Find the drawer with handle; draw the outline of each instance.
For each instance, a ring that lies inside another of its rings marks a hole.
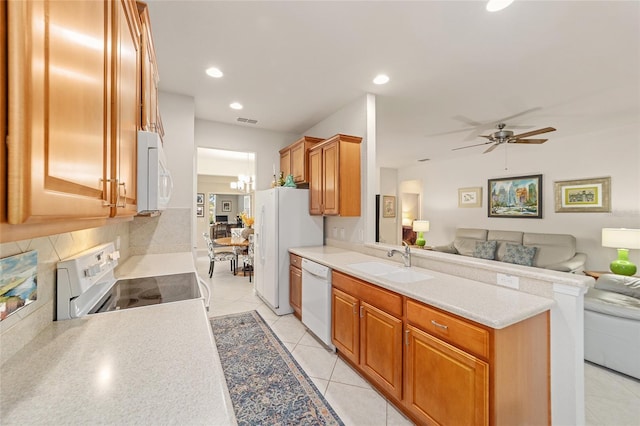
[[[407,321],[426,332],[458,347],[474,354],[480,357],[487,359],[489,355],[489,343],[490,335],[489,331],[474,324],[418,302],[411,300],[407,300],[406,305]]]

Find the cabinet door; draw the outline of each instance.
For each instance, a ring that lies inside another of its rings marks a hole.
[[[360,311],[360,366],[368,375],[387,391],[399,399],[402,397],[402,320],[395,317],[364,302],[361,302]]]
[[[280,170],[283,174],[285,178],[290,174],[291,174],[291,150],[287,150],[280,153]],[[277,175],[276,178],[278,177]]]
[[[140,108],[140,88],[139,84],[140,68],[140,31],[138,15],[135,3],[131,0],[120,0],[113,3],[114,11],[114,22],[113,63],[114,67],[112,87],[114,103],[116,107],[112,114],[112,142],[113,146],[111,166],[112,188],[112,209],[111,216],[129,216],[137,214],[137,190],[136,174],[137,166],[137,131],[139,127]]]
[[[299,318],[301,318],[302,306],[301,304],[302,300],[302,273],[300,269],[291,265],[289,268],[290,296],[290,304],[294,311],[294,315]]]
[[[405,332],[407,341],[405,365],[406,375],[406,385],[404,396],[407,407],[415,416],[427,424],[478,425],[487,425],[489,417],[489,367],[487,363],[436,338],[408,324]]]
[[[290,151],[291,153],[291,169],[290,174],[292,174],[295,183],[303,183],[307,181],[306,172],[306,165],[305,146],[304,142],[293,146]]]
[[[333,143],[323,147],[323,158],[322,165],[323,175],[322,179],[323,185],[323,213],[326,215],[339,215],[339,208],[339,147],[338,143]]]
[[[346,357],[356,364],[359,362],[359,331],[358,300],[354,297],[337,289],[333,288],[332,291],[332,340],[337,349]]]
[[[53,219],[77,219],[106,217],[110,215],[108,174],[109,170],[110,100],[109,55],[110,47],[109,2],[74,2],[72,8],[68,2],[54,1],[8,1],[9,60],[8,107],[8,220],[11,224],[44,222]]]
[[[311,150],[309,154],[309,198],[310,202],[309,211],[311,215],[322,215],[323,192],[322,179],[323,174],[322,167],[322,149]]]

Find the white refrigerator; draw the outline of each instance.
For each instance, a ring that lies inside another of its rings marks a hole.
[[[313,246],[323,246],[323,216],[310,216],[309,211],[309,190],[284,187],[276,187],[268,190],[256,191],[255,196],[255,219],[254,254],[255,288],[256,292],[278,316],[294,312],[289,303],[289,256],[288,249],[292,247]]]

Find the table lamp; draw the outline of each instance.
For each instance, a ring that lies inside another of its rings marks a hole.
[[[420,247],[424,247],[426,243],[424,237],[423,232],[429,232],[429,221],[423,220],[415,220],[413,223],[413,231],[418,233],[416,241],[416,245]]]
[[[618,253],[618,258],[610,263],[610,269],[614,274],[630,276],[634,275],[637,270],[636,265],[629,261],[629,249],[640,249],[640,229],[612,228],[602,228],[602,246],[616,248]]]

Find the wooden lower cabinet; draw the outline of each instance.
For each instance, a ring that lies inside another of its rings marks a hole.
[[[289,272],[289,302],[294,311],[294,316],[301,320],[302,316],[302,272],[301,267],[302,261],[301,257],[293,254],[289,254],[290,261]]]
[[[300,269],[290,264],[289,271],[290,295],[290,304],[294,311],[294,316],[301,320],[302,310],[302,273]]]
[[[386,391],[397,398],[402,398],[402,320],[370,305],[365,302],[361,302],[360,309],[360,365],[364,372]]]
[[[405,404],[412,414],[425,424],[478,425],[487,425],[489,421],[489,367],[487,362],[483,361],[416,328],[409,325],[406,329],[407,348],[405,365],[406,373]]]
[[[406,297],[334,270],[332,277],[332,340],[340,356],[348,362],[412,420],[418,424],[435,425],[538,425],[550,424],[550,373],[549,312],[544,312],[502,329],[495,329]]]
[[[351,295],[332,287],[332,339],[333,343],[341,354],[346,358],[357,364],[359,361],[359,350],[360,340],[359,336],[360,324],[358,309],[359,300]]]
[[[372,381],[387,393],[398,399],[402,398],[402,319],[372,304],[373,303],[383,306],[388,302],[384,299],[387,292],[380,294],[371,285],[335,272],[333,272],[333,282],[351,290],[353,295],[334,287],[332,291],[332,340],[339,352],[360,370]],[[396,296],[389,292],[391,306],[396,305]]]

